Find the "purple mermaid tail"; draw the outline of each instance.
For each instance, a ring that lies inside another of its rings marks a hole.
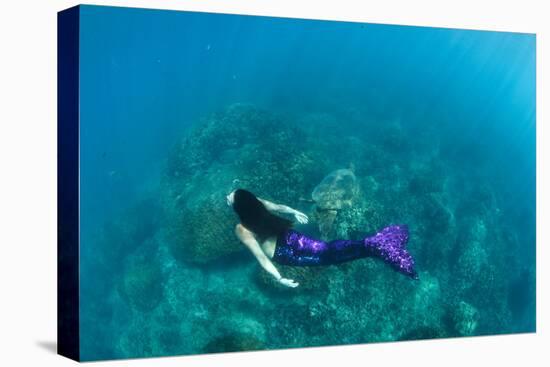
[[[361,258],[370,257],[378,257],[398,271],[414,279],[419,279],[414,267],[414,260],[405,247],[408,240],[408,228],[404,225],[391,225],[383,229],[374,235],[361,240],[335,240],[328,242],[311,238],[301,233],[291,229],[277,239],[273,260],[279,264],[295,266],[315,266],[336,264]]]
[[[414,268],[414,260],[410,254],[405,248],[409,238],[408,227],[405,225],[393,225],[384,228],[373,236],[368,237],[364,239],[364,243],[371,253],[381,258],[399,272],[403,273],[415,279],[418,279],[418,275]]]

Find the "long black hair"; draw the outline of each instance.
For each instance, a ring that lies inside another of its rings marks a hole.
[[[234,197],[233,208],[239,217],[242,225],[246,228],[254,233],[261,238],[265,239],[269,237],[283,235],[292,225],[292,221],[275,215],[268,211],[264,205],[255,195],[248,191],[243,189],[237,189],[234,193]]]

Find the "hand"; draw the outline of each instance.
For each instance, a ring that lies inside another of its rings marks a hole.
[[[294,281],[295,280],[285,278],[281,278],[280,280],[279,278],[279,283],[284,285],[288,287],[294,288],[298,286],[300,284]]]
[[[295,210],[294,213],[293,212],[295,218],[299,223],[304,224],[308,223],[308,219],[307,215],[299,211]]]

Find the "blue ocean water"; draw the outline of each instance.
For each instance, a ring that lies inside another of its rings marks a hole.
[[[535,331],[535,49],[535,34],[510,33],[106,7],[82,6],[80,43],[81,271],[81,353],[86,360],[358,343]],[[300,209],[313,219],[310,227],[299,227],[319,236],[314,206],[304,200],[327,173],[350,166],[354,168],[362,193],[354,210],[337,217],[338,228],[351,236],[395,221],[406,222],[411,229],[410,250],[416,258],[421,281],[413,282],[370,258],[317,270],[285,269],[302,283],[297,289],[282,289],[270,282],[266,273],[232,234],[236,218],[224,202],[225,195],[239,182],[269,199]]]

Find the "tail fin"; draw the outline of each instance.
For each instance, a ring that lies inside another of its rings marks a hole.
[[[396,270],[414,279],[418,279],[418,275],[414,267],[414,260],[410,254],[405,248],[409,237],[408,227],[405,225],[391,225],[384,228],[375,234],[364,239],[365,245],[368,249],[372,251],[374,255],[379,257],[385,262],[391,266]]]

